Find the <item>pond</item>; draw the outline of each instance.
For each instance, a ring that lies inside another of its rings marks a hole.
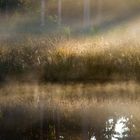
[[[0,102],[0,140],[7,140],[11,139],[16,140],[127,140],[131,139],[136,140],[140,139],[140,113],[139,104],[140,106],[139,97],[137,94],[139,84],[134,84],[133,87],[134,93],[129,89],[130,83],[125,84],[121,83],[119,87],[118,84],[96,85],[86,85],[82,84],[72,85],[30,85],[14,85],[2,87],[0,90],[1,95]],[[113,90],[116,88],[117,86],[117,90]]]

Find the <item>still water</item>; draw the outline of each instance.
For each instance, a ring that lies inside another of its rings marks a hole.
[[[140,120],[139,97],[136,90],[132,93],[128,92],[129,88],[126,88],[122,93],[118,93],[120,88],[121,87],[117,86],[118,91],[114,93],[116,85],[112,85],[101,87],[93,86],[89,85],[83,86],[80,85],[76,86],[70,85],[68,86],[64,85],[60,86],[56,85],[52,85],[39,87],[33,86],[19,85],[17,86],[5,87],[0,90],[1,95],[0,102],[0,140],[140,140]],[[137,95],[137,99],[133,98]]]
[[[44,120],[40,120],[40,122],[33,124],[35,125],[30,126],[30,122],[28,122],[29,124],[29,128],[22,128],[22,127],[24,120],[22,121],[21,119],[21,128],[12,128],[12,130],[9,130],[9,128],[4,128],[4,131],[2,127],[0,133],[1,135],[1,139],[6,140],[10,139],[23,140],[119,140],[140,139],[139,135],[136,135],[135,132],[137,128],[133,122],[133,120],[132,116],[128,117],[124,116],[121,116],[117,118],[116,117],[108,118],[104,124],[100,124],[101,126],[100,125],[95,123],[93,126],[88,124],[87,126],[86,123],[84,127],[76,124],[70,123],[72,124],[67,124],[67,122],[61,121],[60,122],[61,118],[56,118],[56,120],[48,122],[45,117]],[[80,123],[80,120],[79,122],[76,123]]]

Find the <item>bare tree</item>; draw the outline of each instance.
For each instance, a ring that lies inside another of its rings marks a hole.
[[[6,0],[5,3],[5,13],[7,19],[8,16],[8,1]]]
[[[86,26],[86,27],[90,25],[90,0],[84,0],[83,2],[84,6],[83,17],[84,22],[84,26]]]
[[[41,0],[41,26],[44,26],[45,24],[45,3],[46,5],[45,0]]]
[[[102,20],[102,0],[97,0],[97,18],[98,24],[100,24]]]
[[[58,0],[58,24],[61,25],[62,17],[62,0]]]

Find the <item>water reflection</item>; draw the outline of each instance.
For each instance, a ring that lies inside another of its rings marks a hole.
[[[64,136],[59,136],[59,139],[62,140],[64,139]]]
[[[96,137],[94,136],[92,136],[90,140],[96,140]]]
[[[118,117],[116,120],[116,117],[112,118],[110,118],[106,121],[106,125],[105,132],[101,135],[104,135],[104,139],[102,136],[103,139],[117,140],[129,138],[131,136],[131,132],[133,128],[134,130],[135,126],[132,122],[133,117],[132,115],[129,117],[124,116]],[[94,135],[89,139],[92,140],[97,140],[97,139],[95,135]]]
[[[115,139],[121,138],[128,137],[128,133],[130,132],[130,129],[127,125],[128,121],[129,123],[129,118],[123,117],[122,117],[118,119],[116,124],[115,125],[115,134],[113,136],[112,140],[117,140]]]
[[[29,138],[26,140],[123,140],[131,137],[132,136],[132,132],[134,132],[135,125],[133,122],[133,116],[114,116],[112,117],[108,116],[107,118],[103,118],[103,120],[100,120],[100,123],[98,123],[98,120],[89,120],[88,115],[83,123],[81,125],[80,118],[79,118],[72,117],[68,119],[63,117],[62,114],[58,113],[58,111],[54,111],[54,114],[51,114],[55,117],[50,116],[49,118],[48,114],[45,118],[44,113],[42,113],[40,119],[39,117],[39,121],[32,123],[32,125],[27,125],[26,129],[21,127],[21,126],[16,130],[15,128],[4,128],[0,131],[1,137],[3,140],[7,140],[10,138],[14,139],[23,140],[27,137]],[[9,130],[7,129],[11,129],[11,132],[7,134]],[[94,123],[91,122],[93,121]],[[135,137],[134,133],[133,134]]]
[[[119,101],[110,100],[98,101],[95,100],[95,96],[91,101],[88,96],[86,97],[79,95],[79,93],[73,95],[70,91],[70,97],[62,95],[59,90],[52,95],[54,93],[51,92],[46,95],[44,91],[36,88],[35,94],[25,95],[21,96],[16,96],[16,99],[12,94],[12,98],[9,99],[5,105],[2,101],[0,108],[0,140],[7,140],[11,139],[16,140],[114,140],[135,139],[139,140],[140,129],[139,122],[139,103],[137,104],[134,102],[124,102],[123,104]],[[12,99],[15,101],[10,104],[8,104]],[[131,106],[131,110],[129,109]]]

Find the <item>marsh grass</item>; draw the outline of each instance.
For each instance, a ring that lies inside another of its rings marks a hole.
[[[135,41],[131,41],[123,42],[116,44],[104,41],[98,41],[98,39],[89,40],[83,41],[76,41],[72,39],[54,38],[41,38],[37,39],[32,38],[26,38],[23,42],[19,41],[15,42],[1,42],[0,51],[0,77],[1,81],[6,80],[18,80],[25,81],[28,76],[28,80],[42,81],[51,82],[71,82],[75,81],[92,82],[119,81],[140,80],[140,54],[139,43]]]

